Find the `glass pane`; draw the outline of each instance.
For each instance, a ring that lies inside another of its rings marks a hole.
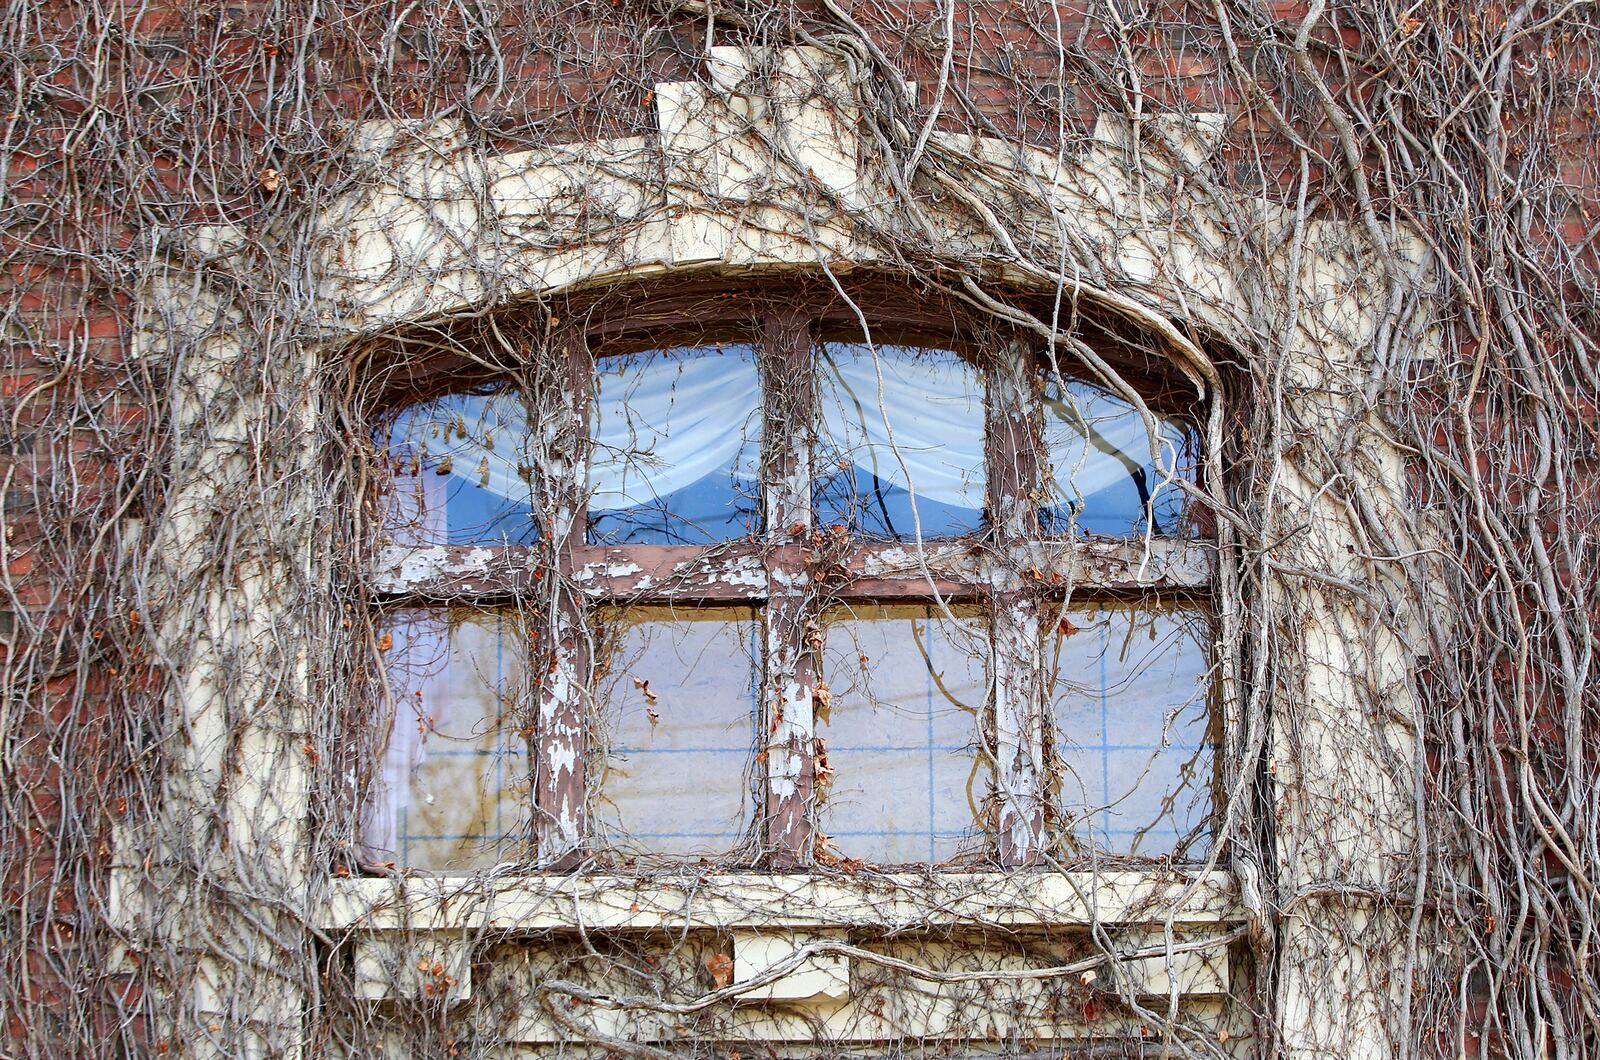
[[[1191,429],[1169,420],[1158,420],[1159,461],[1152,459],[1149,432],[1136,410],[1124,400],[1081,380],[1052,377],[1043,394],[1045,410],[1046,477],[1053,500],[1041,511],[1044,527],[1052,534],[1086,532],[1110,537],[1144,533],[1148,523],[1154,534],[1182,533],[1187,496],[1176,480],[1194,482],[1196,441]]]
[[[816,451],[814,501],[818,526],[843,525],[864,536],[894,540],[916,540],[919,525],[922,539],[961,536],[982,526],[986,504],[984,386],[979,369],[952,351],[908,347],[829,343],[821,347],[818,382],[821,422]]]
[[[989,770],[976,751],[978,715],[987,697],[988,623],[983,616],[957,611],[954,621],[926,606],[861,608],[827,616],[822,672],[832,692],[826,722],[818,726],[834,776],[821,809],[821,826],[838,854],[882,864],[945,861],[974,847],[973,832],[990,784]]]
[[[528,429],[525,406],[514,392],[505,391],[489,394],[453,394],[404,408],[378,432],[378,444],[393,474],[393,490],[385,497],[383,531],[395,544],[411,546],[449,544],[527,544],[537,539],[529,480]]]
[[[594,440],[590,464],[589,541],[604,544],[705,544],[743,537],[758,530],[761,392],[753,351],[747,344],[716,347],[659,350],[603,359],[599,366],[592,420]]]
[[[595,827],[603,843],[631,853],[684,856],[723,855],[739,846],[748,831],[755,799],[751,769],[759,703],[759,631],[755,611],[746,607],[675,611],[637,607],[614,619],[604,634],[607,664],[599,685],[599,699],[608,747],[594,802]]]
[[[363,843],[371,859],[431,870],[471,870],[520,856],[529,820],[528,745],[509,713],[525,674],[526,637],[515,615],[459,609],[408,609],[389,612],[382,620],[380,645],[389,644],[385,657],[389,694],[387,728],[363,823]]]
[[[1062,614],[1048,642],[1047,667],[1052,681],[1062,810],[1077,844],[1090,836],[1099,849],[1118,854],[1202,856],[1209,843],[1207,828],[1214,788],[1209,666],[1205,644],[1207,621],[1199,610],[1116,607],[1108,609],[1073,607]]]

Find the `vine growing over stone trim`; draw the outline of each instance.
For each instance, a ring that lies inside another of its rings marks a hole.
[[[1368,996],[1391,1056],[1600,1057],[1600,679],[1600,525],[1600,285],[1599,28],[1593,3],[1052,2],[513,2],[168,4],[25,0],[0,15],[0,252],[5,259],[0,714],[0,988],[5,1055],[488,1054],[509,1019],[535,1005],[602,1054],[701,1055],[725,1050],[727,985],[707,980],[703,939],[660,948],[598,935],[547,937],[537,960],[485,928],[476,952],[524,961],[461,1011],[433,997],[383,1007],[356,1000],[341,941],[314,924],[326,872],[348,867],[369,700],[357,694],[383,672],[366,571],[373,458],[368,415],[407,357],[445,358],[476,374],[525,372],[526,333],[552,326],[547,306],[506,304],[523,290],[492,231],[463,252],[486,287],[447,312],[391,328],[325,298],[342,265],[324,224],[331,207],[385,192],[395,153],[414,149],[446,169],[521,151],[655,134],[657,85],[703,80],[710,46],[811,47],[837,64],[878,184],[874,209],[829,202],[902,278],[1038,338],[1067,366],[1139,395],[1079,337],[1083,318],[1148,344],[1223,401],[1203,440],[1215,467],[1200,496],[1226,553],[1219,680],[1232,717],[1214,860],[1237,877],[1246,911],[1230,1010],[1246,1015],[1243,1046],[1171,1005],[1100,989],[1084,977],[1116,944],[1103,924],[1058,945],[1001,942],[1035,974],[986,969],[966,1004],[1001,1012],[1021,977],[1088,1022],[1111,1010],[1146,1033],[1108,1036],[1127,1055],[1340,1055],[1344,1035],[1307,982]],[[1406,844],[1376,853],[1343,829],[1344,806],[1293,802],[1348,736],[1406,801]],[[1061,210],[1050,172],[986,165],[966,135],[1069,162],[1086,150],[1098,120],[1145,194],[1101,203],[1093,228]],[[310,766],[313,833],[305,864],[239,854],[266,835],[274,793],[237,776],[259,729]],[[1300,264],[1317,256],[1345,260],[1377,322],[1353,378],[1304,347],[1311,319]],[[1227,264],[1231,320],[1167,314],[1151,291],[1215,299],[1165,261],[1137,273],[1127,246],[1168,246],[1177,233]],[[906,1001],[906,1027],[936,1007],[935,989],[975,975],[950,957],[840,944]],[[1389,743],[1281,711],[1333,669],[1369,706],[1370,732],[1408,734],[1415,754],[1380,759]],[[689,1025],[670,1047],[615,1037],[592,1013],[617,1008]],[[1345,556],[1308,551],[1307,496],[1338,507],[1352,529]],[[260,1017],[262,998],[309,994],[296,1042]],[[626,240],[615,204],[585,203],[587,241]],[[460,201],[412,201],[449,240]],[[215,965],[251,992],[212,998],[198,969]],[[160,899],[130,921],[116,911],[128,881]],[[429,260],[394,260],[396,283],[427,285]],[[1375,484],[1399,481],[1409,507],[1383,507]],[[952,224],[984,252],[949,254]],[[1393,445],[1393,461],[1363,448],[1373,431]],[[174,709],[205,688],[209,711]],[[767,143],[780,170],[795,145]],[[1030,1056],[1021,1036],[992,1047]]]

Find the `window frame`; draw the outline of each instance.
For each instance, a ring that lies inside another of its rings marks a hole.
[[[1213,594],[1214,544],[1207,538],[1045,538],[1039,521],[1043,437],[1035,381],[1043,356],[1028,332],[979,321],[947,299],[910,297],[906,289],[868,285],[845,290],[805,283],[782,299],[713,281],[666,293],[635,288],[550,305],[544,328],[529,331],[542,408],[559,410],[534,460],[533,502],[549,514],[549,533],[532,545],[386,546],[377,556],[375,585],[380,607],[522,606],[538,643],[532,673],[559,673],[564,680],[535,680],[532,761],[533,858],[542,872],[568,873],[592,855],[586,814],[594,665],[591,614],[617,605],[758,607],[764,636],[759,828],[763,872],[802,872],[817,867],[816,754],[813,702],[819,679],[806,631],[826,610],[840,606],[940,602],[983,607],[990,619],[994,673],[982,728],[983,751],[994,763],[995,810],[986,866],[1008,870],[1050,861],[1048,731],[1051,722],[1040,621],[1064,600],[1128,604],[1145,597],[1207,601]],[[761,529],[753,538],[697,545],[588,544],[586,493],[591,397],[598,361],[613,354],[731,340],[752,344],[762,385]],[[836,538],[812,526],[811,452],[816,439],[816,344],[860,331],[867,318],[873,342],[951,348],[975,360],[983,371],[988,518],[980,532],[922,543]],[[1093,339],[1155,410],[1200,423],[1200,410],[1179,403],[1160,358],[1107,329]],[[787,785],[773,784],[773,761],[795,763]],[[435,380],[450,369],[422,367],[417,374]],[[1222,714],[1213,703],[1211,732]],[[775,696],[780,682],[794,694]]]

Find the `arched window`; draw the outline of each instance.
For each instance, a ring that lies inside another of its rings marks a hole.
[[[1086,336],[1120,371],[1099,380],[1027,332],[981,322],[950,303],[866,285],[843,292],[788,282],[756,294],[699,287],[644,299],[635,292],[562,307],[548,339],[527,353],[534,369],[387,408],[374,421],[383,483],[382,616],[384,740],[368,785],[362,837],[370,858],[423,870],[466,871],[503,863],[789,867],[817,864],[1020,864],[1097,857],[1198,857],[1206,848],[1213,784],[1206,565],[1186,489],[1198,465],[1192,410],[1175,403],[1158,359],[1106,332]]]

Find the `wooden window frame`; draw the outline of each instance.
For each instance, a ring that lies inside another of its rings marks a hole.
[[[1209,541],[1174,538],[1045,538],[1038,521],[1042,438],[1034,378],[1039,354],[1027,337],[986,327],[976,342],[959,321],[920,309],[873,326],[873,340],[975,351],[984,377],[987,525],[978,534],[913,543],[845,539],[813,527],[810,461],[816,423],[815,347],[856,322],[808,308],[804,297],[783,303],[733,295],[716,337],[739,333],[755,347],[763,394],[761,498],[764,524],[756,538],[703,545],[589,545],[584,481],[589,439],[589,400],[598,360],[612,354],[682,344],[671,340],[693,330],[705,344],[704,325],[678,301],[599,310],[568,307],[544,343],[561,423],[543,433],[566,451],[538,454],[533,501],[550,516],[550,539],[530,546],[462,545],[384,548],[377,559],[375,587],[386,607],[492,606],[536,596],[541,603],[528,618],[536,640],[536,709],[532,787],[535,851],[542,870],[565,873],[583,862],[589,829],[586,813],[592,703],[589,614],[614,605],[755,606],[764,609],[761,838],[765,866],[772,872],[803,870],[817,864],[815,697],[818,681],[815,652],[805,640],[826,609],[842,605],[940,601],[985,606],[992,626],[994,707],[985,727],[996,792],[992,861],[1005,869],[1039,863],[1048,849],[1047,713],[1040,616],[1064,595],[1111,603],[1146,597],[1208,599],[1214,562]],[[783,762],[782,784],[774,784],[774,762]]]

